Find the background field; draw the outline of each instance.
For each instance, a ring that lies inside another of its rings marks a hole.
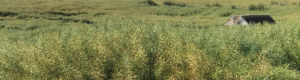
[[[300,71],[300,20],[300,1],[296,0],[206,0],[169,0],[171,2],[182,5],[186,5],[185,7],[164,5],[165,0],[152,0],[160,6],[152,6],[143,0],[0,0],[0,79],[15,80],[57,79],[66,80],[74,79],[95,80],[213,80],[224,80],[222,79],[239,80],[243,79],[250,80],[262,80],[266,79],[275,80],[295,80],[300,79],[299,69]],[[259,14],[272,16],[277,23],[273,25],[265,24],[256,24],[248,26],[223,26],[230,16],[242,14]],[[264,10],[249,10],[250,5],[257,5],[262,3]]]

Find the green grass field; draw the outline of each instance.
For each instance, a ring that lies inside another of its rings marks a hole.
[[[38,80],[42,79],[59,80],[299,80],[300,78],[300,15],[300,1],[296,0],[254,0],[250,1],[236,0],[171,0],[177,4],[185,4],[187,7],[171,6],[164,5],[165,0],[152,0],[160,6],[152,6],[146,3],[146,0],[38,0],[2,0],[0,3],[0,80]],[[226,21],[233,15],[241,15],[244,14],[259,14],[272,16],[277,24],[255,24],[248,26],[223,26]],[[264,10],[249,10],[249,5],[264,4]]]

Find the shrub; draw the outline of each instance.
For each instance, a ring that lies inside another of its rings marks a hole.
[[[297,2],[293,2],[292,5],[297,5],[298,3]]]
[[[286,6],[288,4],[286,3],[280,3],[280,6]]]
[[[218,7],[222,7],[222,5],[218,3],[215,3],[211,5],[209,4],[205,4],[207,8],[208,7],[214,7],[212,6]]]
[[[300,1],[298,5],[300,8]]]
[[[166,1],[162,4],[170,6],[174,6],[176,4],[174,2]]]
[[[276,1],[271,1],[271,5],[277,5],[280,4]]]
[[[181,7],[185,7],[188,6],[184,3],[178,3],[177,6]]]
[[[220,7],[222,7],[222,5],[218,3],[214,3],[213,6]]]
[[[232,4],[231,9],[236,9],[236,7],[237,6],[233,5]]]
[[[221,13],[220,16],[225,17],[229,16],[233,13],[231,12],[223,12],[225,13]]]
[[[247,8],[250,10],[256,10],[256,6],[252,4]]]
[[[263,4],[258,4],[256,7],[257,10],[265,10],[265,5]]]
[[[251,10],[255,10],[264,11],[266,9],[264,4],[260,4],[256,5],[251,4],[248,8],[251,12]]]
[[[163,3],[164,5],[173,6],[186,7],[186,4],[184,3],[177,3],[169,1],[166,1]]]
[[[211,7],[213,5],[207,4],[204,5],[207,7]]]
[[[160,6],[158,4],[151,0],[146,0],[140,3],[145,4],[147,4],[151,6]]]
[[[147,4],[154,6],[158,6],[158,4],[151,0],[147,0]]]

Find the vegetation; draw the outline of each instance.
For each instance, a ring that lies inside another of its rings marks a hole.
[[[222,7],[222,5],[218,3],[215,3],[211,6]]]
[[[231,9],[236,9],[236,7],[237,6],[233,5],[232,4]]]
[[[164,4],[164,5],[173,6],[185,7],[188,6],[184,3],[177,3],[169,1],[165,1]]]
[[[277,5],[280,4],[276,1],[271,1],[271,5]]]
[[[204,4],[208,7],[222,7],[222,5],[218,3],[213,3],[212,5],[208,4]]]
[[[299,7],[296,5],[284,6],[270,5],[264,12],[257,10],[251,11],[246,7],[250,4],[259,4],[254,1],[248,2],[234,2],[234,0],[221,0],[217,3],[222,3],[222,7],[213,7],[207,8],[204,4],[213,4],[216,2],[208,2],[196,0],[185,1],[181,0],[174,0],[174,2],[182,2],[195,7],[177,7],[161,5],[162,6],[150,6],[142,1],[132,0],[113,1],[109,0],[51,0],[47,1],[43,0],[17,0],[13,2],[10,0],[4,0],[0,5],[0,79],[9,80],[26,80],[49,79],[75,80],[79,79],[88,80],[126,80],[199,80],[260,80],[295,80],[300,79],[300,52],[300,40],[299,13]],[[256,14],[271,15],[275,20],[277,24],[256,24],[248,26],[222,26],[228,19],[230,15],[238,15],[241,14]],[[158,4],[163,4],[163,1],[155,0],[151,0]],[[233,10],[231,5],[237,5],[239,8]],[[265,1],[261,4],[269,4],[270,1]]]
[[[255,10],[264,11],[266,8],[264,4],[252,5],[254,4],[250,5],[248,9],[251,10]]]
[[[158,6],[158,4],[151,0],[146,0],[144,3],[148,4],[152,6]]]

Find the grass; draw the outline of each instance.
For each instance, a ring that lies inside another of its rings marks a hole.
[[[185,26],[192,26],[189,24],[183,24],[178,27],[171,26],[168,22],[154,23],[149,23],[139,22],[133,23],[126,19],[122,20],[112,17],[103,24],[97,24],[82,26],[71,26],[61,27],[53,26],[45,30],[40,29],[32,31],[22,31],[14,34],[10,30],[1,32],[1,47],[0,51],[6,54],[1,54],[1,78],[4,79],[255,79],[259,78],[270,79],[297,79],[300,77],[297,71],[300,68],[298,64],[299,30],[298,23],[289,24],[279,23],[275,25],[264,25],[266,26],[257,25],[250,27],[235,26],[229,27],[214,27],[203,29],[184,27]],[[289,25],[287,28],[281,25]]]
[[[44,0],[26,1],[18,0],[14,3],[7,0],[1,3],[0,26],[0,79],[14,80],[59,79],[82,79],[86,80],[90,79],[101,80],[116,79],[126,80],[163,80],[167,79],[192,80],[232,79],[237,80],[245,79],[247,80],[260,79],[282,80],[282,79],[295,80],[300,79],[299,68],[299,47],[300,31],[298,18],[299,8],[297,5],[282,6],[274,5],[263,6],[269,9],[262,12],[263,11],[249,11],[247,6],[250,4],[270,4],[271,0],[246,3],[236,2],[228,3],[233,0],[210,2],[204,3],[197,0],[191,0],[187,1],[179,0],[173,0],[177,3],[185,3],[193,7],[187,7],[167,6],[163,5],[157,6],[150,6],[141,2],[136,0],[120,1],[96,0],[82,1],[78,0],[42,1]],[[277,23],[272,25],[266,24],[262,25],[258,24],[247,26],[222,26],[231,15],[239,15],[242,14],[258,14],[271,15]],[[205,4],[213,4],[217,2],[223,7],[206,7]],[[157,0],[151,0],[158,4],[162,4],[164,2]],[[237,9],[232,9],[232,5],[236,5]]]

